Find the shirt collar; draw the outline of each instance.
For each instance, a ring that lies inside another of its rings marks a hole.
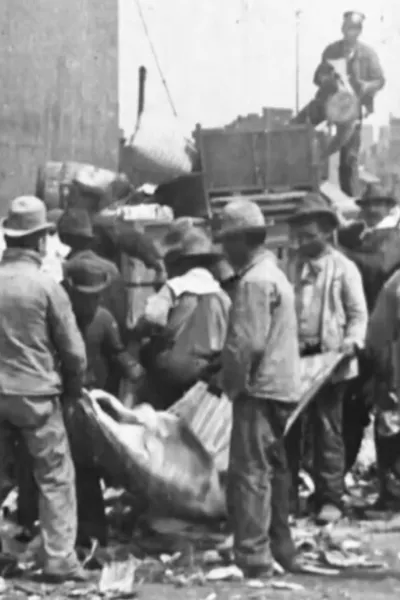
[[[168,286],[173,292],[176,298],[185,293],[191,293],[197,295],[205,295],[213,293],[218,293],[221,289],[220,285],[211,272],[204,268],[197,267],[190,270],[184,275],[170,279],[166,282]]]
[[[18,248],[6,248],[3,254],[2,262],[30,262],[36,264],[40,267],[42,264],[42,259],[39,253],[33,250],[24,249]]]
[[[331,248],[327,248],[325,252],[317,258],[313,259],[309,259],[303,262],[301,273],[301,281],[308,281],[317,279],[320,273],[324,271],[329,258],[331,254]]]
[[[247,264],[241,269],[237,273],[237,277],[240,278],[252,268],[257,265],[261,262],[266,259],[270,260],[275,266],[277,262],[276,256],[269,250],[265,248],[263,248],[256,251],[251,258]]]

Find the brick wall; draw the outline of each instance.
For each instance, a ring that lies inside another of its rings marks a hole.
[[[4,214],[9,199],[15,195],[34,191],[37,167],[46,160],[64,161],[69,160],[88,161],[107,168],[117,168],[118,149],[118,0],[0,0],[0,29],[1,41],[0,64],[0,214]]]

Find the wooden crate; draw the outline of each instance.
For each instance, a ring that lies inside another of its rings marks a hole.
[[[328,171],[327,161],[323,160],[325,138],[308,125],[294,126],[290,125],[265,131],[244,130],[208,129],[197,128],[196,135],[200,151],[206,194],[211,197],[216,195],[242,193],[261,193],[267,190],[292,189],[316,189],[322,179],[326,178]]]

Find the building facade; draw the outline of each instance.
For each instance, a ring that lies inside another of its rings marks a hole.
[[[34,192],[38,167],[47,160],[64,161],[73,160],[93,163],[100,167],[117,168],[119,139],[118,120],[118,0],[0,0],[0,17],[2,37],[2,51],[0,55],[0,214],[4,214],[9,199],[18,194]]]

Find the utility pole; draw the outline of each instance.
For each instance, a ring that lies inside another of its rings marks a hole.
[[[295,11],[296,27],[295,57],[295,61],[296,65],[295,70],[296,71],[295,78],[296,95],[295,104],[296,114],[298,114],[300,107],[300,45],[300,19],[302,12],[299,8]]]

